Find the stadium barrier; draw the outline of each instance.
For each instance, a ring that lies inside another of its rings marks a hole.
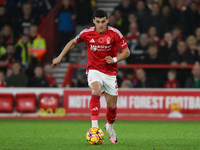
[[[141,117],[167,117],[170,111],[169,107],[170,103],[175,101],[179,103],[181,107],[181,112],[185,118],[186,117],[200,118],[200,90],[196,89],[134,89],[128,89],[124,90],[119,88],[119,94],[117,108],[118,106],[118,115],[121,119],[125,118],[129,118],[134,116]],[[12,93],[15,101],[16,95],[21,93],[35,93],[37,104],[39,101],[39,95],[42,93],[57,93],[61,98],[59,101],[60,104],[58,109],[57,107],[55,110],[51,109],[45,109],[41,108],[39,111],[39,106],[37,106],[37,113],[31,113],[17,112],[15,107],[13,112],[9,113],[1,112],[0,117],[10,116],[15,117],[25,117],[30,116],[39,117],[66,117],[68,116],[75,117],[79,116],[81,118],[87,117],[88,120],[90,115],[89,110],[89,102],[91,95],[91,91],[87,88],[83,89],[73,88],[1,88],[0,94],[5,94]],[[105,117],[106,107],[106,103],[103,94],[100,99],[101,103],[100,117]],[[0,97],[0,104],[2,99]]]
[[[179,65],[174,66],[169,64],[164,64],[160,65],[154,64],[130,64],[128,65],[118,65],[118,69],[133,69],[134,73],[135,72],[137,68],[152,69],[190,69],[194,66],[192,65],[187,65],[183,68]],[[64,78],[62,85],[62,87],[67,87],[65,86],[72,87],[73,85],[72,81],[73,75],[72,70],[75,69],[82,68],[86,68],[86,65],[74,64],[70,64],[68,67],[67,71]]]

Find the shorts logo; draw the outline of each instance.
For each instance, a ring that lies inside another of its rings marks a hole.
[[[110,37],[108,37],[107,40],[107,44],[110,44]]]
[[[115,82],[116,86],[115,84],[115,89],[119,88],[118,87],[117,83],[117,79]]]
[[[89,77],[89,82],[91,82],[92,81],[92,77]]]

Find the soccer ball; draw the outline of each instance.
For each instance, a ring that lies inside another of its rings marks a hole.
[[[180,112],[181,108],[180,104],[177,102],[175,101],[171,103],[170,106],[170,111],[176,112]]]
[[[86,134],[86,139],[89,144],[94,145],[100,145],[104,143],[104,135],[103,131],[99,128],[92,128],[88,130]]]

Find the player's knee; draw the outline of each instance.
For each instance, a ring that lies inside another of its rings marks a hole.
[[[94,89],[90,92],[92,92],[92,95],[96,95],[100,96],[101,94],[101,90],[98,89]]]
[[[107,104],[107,106],[111,108],[115,108],[117,104],[116,102],[112,101],[108,101]]]

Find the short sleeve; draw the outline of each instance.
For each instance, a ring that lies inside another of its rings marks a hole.
[[[75,38],[77,43],[83,42],[84,40],[84,30],[80,32]]]
[[[127,47],[128,47],[126,40],[123,35],[122,35],[120,31],[117,30],[115,38],[116,44],[119,48],[121,50]]]

